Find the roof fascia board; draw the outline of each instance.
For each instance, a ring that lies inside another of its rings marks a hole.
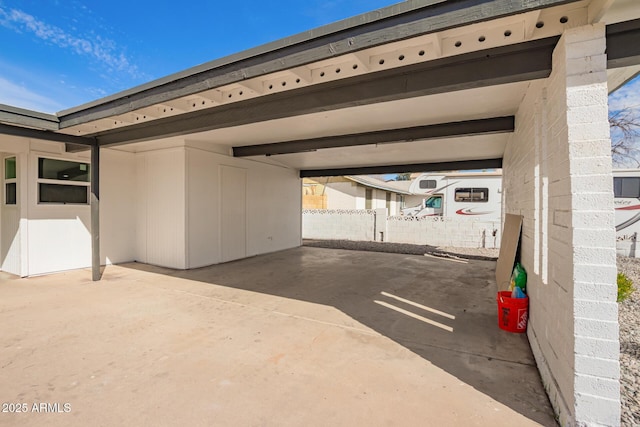
[[[206,110],[201,110],[117,129],[101,132],[96,135],[101,145],[117,145],[205,131],[325,111],[447,92],[549,77],[552,65],[552,53],[560,37],[550,38],[495,48],[373,73],[347,79],[334,81],[239,102]]]
[[[334,169],[317,169],[319,170],[306,169],[300,170],[299,178],[327,177],[332,176],[357,175],[384,174],[414,172],[435,172],[461,170],[488,169],[493,169],[502,168],[502,158],[494,159],[474,160],[412,164],[407,164],[365,167],[344,168]]]
[[[515,127],[515,120],[514,116],[492,118],[436,124],[414,127],[378,131],[355,134],[342,135],[265,144],[233,147],[233,153],[234,157],[287,154],[298,153],[320,149],[368,145],[393,142],[438,139],[462,136],[494,134],[509,132],[513,132]]]
[[[48,114],[20,108],[6,105],[0,103],[0,122],[3,122],[15,125],[25,126],[31,128],[54,131],[59,130],[59,120],[56,115]]]
[[[98,144],[95,138],[87,137],[82,137],[58,133],[52,131],[28,128],[24,127],[5,124],[0,124],[0,134],[13,136],[32,139],[36,139],[57,142],[86,146],[93,146]]]
[[[329,58],[392,42],[497,18],[579,1],[575,0],[450,0],[446,1],[416,0],[396,5],[303,33],[234,55],[204,64],[105,98],[58,113],[63,128],[115,115],[123,114],[137,109],[251,78],[304,65]]]

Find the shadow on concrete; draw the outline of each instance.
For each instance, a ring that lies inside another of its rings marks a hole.
[[[303,247],[193,270],[179,271],[139,264],[128,264],[124,266],[186,279],[335,307],[355,320],[398,343],[467,384],[532,420],[544,425],[556,425],[551,407],[542,384],[525,334],[513,334],[500,330],[497,324],[495,262],[480,260],[464,261],[413,255]]]

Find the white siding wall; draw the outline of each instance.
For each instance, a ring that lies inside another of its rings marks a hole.
[[[137,214],[136,229],[138,233],[136,259],[151,264],[180,269],[186,268],[186,200],[185,151],[184,147],[136,153],[137,177],[137,192],[140,196],[137,206]]]
[[[218,201],[220,197],[219,174],[219,159],[220,155],[202,150],[187,148],[187,208],[188,240],[188,268],[194,268],[219,263],[221,258],[219,225],[220,221],[220,207]]]
[[[246,242],[243,257],[299,246],[301,242],[301,182],[295,170],[240,159],[195,148],[182,146],[138,153],[107,149],[101,150],[101,254],[103,263],[138,261],[179,269],[190,268],[221,262],[221,229],[220,170],[225,165],[246,172]],[[22,275],[33,275],[91,266],[90,207],[82,205],[38,205],[37,200],[37,164],[39,156],[89,162],[89,153],[65,154],[63,144],[33,141],[20,157],[18,172],[26,184],[20,185],[22,206],[0,208],[0,248],[4,252],[2,270]]]
[[[567,29],[553,55],[553,72],[548,80],[532,83],[516,115],[516,131],[507,146],[504,158],[504,208],[507,213],[520,214],[524,216],[521,259],[527,271],[530,308],[529,339],[546,388],[562,425],[618,425],[620,421],[619,382],[619,350],[617,317],[615,240],[609,131],[607,119],[607,86],[604,25]]]
[[[246,257],[295,247],[301,245],[301,182],[295,170],[240,159],[236,159],[226,155],[208,151],[205,143],[187,143],[194,145],[186,147],[187,157],[187,207],[188,229],[188,269],[223,262],[221,243],[221,209],[220,172],[222,167],[240,168],[246,171]]]
[[[296,170],[273,166],[255,162],[250,162],[242,160],[242,164],[248,168],[248,197],[247,201],[248,217],[248,230],[247,255],[251,256],[301,246],[301,180]]]
[[[135,159],[135,154],[111,149],[102,149],[100,155],[101,159],[100,180],[100,223],[101,263],[110,264],[134,261],[136,257],[136,207],[137,201]]]
[[[23,225],[26,226],[26,219],[23,218],[26,210],[25,206],[27,190],[26,179],[27,153],[20,153],[12,152],[10,153],[0,153],[0,194],[0,270],[22,276],[26,275],[26,263],[22,263],[22,259],[25,254],[26,246],[26,233],[21,231]],[[17,205],[5,205],[4,182],[4,158],[15,156],[17,169],[16,181],[18,194],[17,195]]]

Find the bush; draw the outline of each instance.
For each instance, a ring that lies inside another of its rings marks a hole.
[[[623,273],[618,273],[617,278],[618,293],[617,298],[617,302],[621,302],[625,300],[632,294],[634,290],[632,281]]]

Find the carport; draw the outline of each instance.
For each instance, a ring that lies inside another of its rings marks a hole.
[[[0,151],[17,159],[18,202],[3,232],[4,261],[21,276],[56,270],[44,261],[92,243],[93,277],[100,278],[100,264],[135,260],[173,268],[190,269],[300,245],[300,177],[312,176],[503,167],[505,212],[524,216],[521,259],[530,274],[531,322],[527,334],[550,399],[562,424],[619,424],[617,309],[615,301],[615,247],[606,95],[636,73],[640,62],[640,6],[632,0],[489,0],[407,2],[244,52],[51,116],[3,106],[0,116]],[[38,178],[27,173],[45,155],[91,162],[93,202],[79,213],[41,207],[36,200]],[[60,218],[80,236],[81,244],[47,253],[43,241],[59,239],[58,222],[45,229],[37,226]],[[74,266],[88,266],[86,257]]]

